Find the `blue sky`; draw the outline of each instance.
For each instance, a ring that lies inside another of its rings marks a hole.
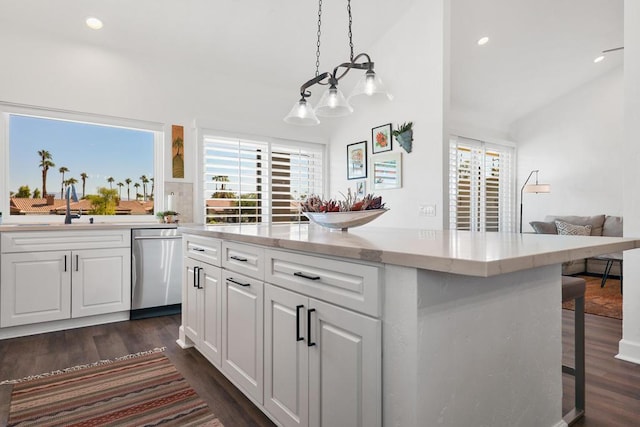
[[[36,187],[42,189],[42,183],[39,151],[44,149],[50,152],[55,166],[49,170],[47,177],[47,191],[59,197],[62,177],[58,170],[62,165],[71,170],[65,174],[65,179],[73,177],[79,181],[76,185],[79,197],[82,190],[80,174],[85,171],[89,176],[86,185],[87,194],[95,193],[98,187],[109,187],[107,179],[110,175],[115,179],[114,188],[118,188],[115,184],[128,178],[132,179],[130,197],[134,198],[134,183],[139,181],[142,194],[142,183],[139,178],[144,174],[149,178],[153,177],[153,136],[152,132],[22,116],[12,115],[10,119],[9,131],[10,137],[10,190],[16,192],[21,185],[29,185],[32,192]],[[122,194],[126,199],[126,184]],[[148,193],[151,188],[150,182],[147,186]]]

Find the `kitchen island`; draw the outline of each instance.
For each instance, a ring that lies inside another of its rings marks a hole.
[[[640,247],[640,240],[620,238],[393,229],[364,227],[336,233],[310,224],[290,225],[180,226],[183,235],[220,243],[221,271],[230,273],[254,271],[250,276],[264,281],[264,356],[253,359],[256,369],[248,386],[228,375],[258,406],[282,425],[313,425],[329,425],[336,420],[350,420],[346,425],[422,426],[562,426],[561,327],[561,262]],[[278,349],[288,346],[273,329],[280,312],[291,314],[290,330],[309,348],[308,365],[318,364],[315,381],[310,370],[307,408],[298,408],[299,396],[288,401],[290,389],[283,385],[291,376],[278,376],[278,361],[287,356]],[[366,339],[344,327],[323,320],[320,311],[346,307],[360,322],[373,321]],[[307,296],[309,302],[282,303],[280,297]],[[229,335],[220,341],[222,347],[221,367],[225,373],[225,348]],[[188,347],[193,341],[181,330],[179,343]],[[323,355],[334,347],[344,350],[332,359]],[[297,329],[301,325],[308,327],[307,337]],[[336,358],[350,367],[341,371]],[[306,313],[301,324],[298,310]],[[376,335],[376,321],[382,333]]]

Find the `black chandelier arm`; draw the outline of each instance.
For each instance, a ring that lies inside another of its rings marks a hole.
[[[350,62],[343,63],[335,67],[332,74],[332,78],[335,85],[341,79],[352,69],[373,70],[374,66],[374,62],[372,62],[370,56],[365,52],[359,54]],[[366,58],[366,62],[358,63],[358,60],[363,57]],[[340,68],[345,68],[339,76],[338,72]]]
[[[325,85],[329,82],[323,82],[324,79],[329,78],[329,80],[331,76],[329,72],[324,72],[313,78],[309,80],[302,85],[300,89],[300,93],[303,98],[311,96],[311,92],[306,89],[316,84]]]

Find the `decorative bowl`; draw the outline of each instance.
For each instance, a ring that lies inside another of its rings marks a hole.
[[[336,212],[323,213],[321,212],[302,212],[305,216],[315,223],[323,227],[345,231],[349,228],[363,225],[370,222],[384,213],[389,209],[376,209],[356,211]]]

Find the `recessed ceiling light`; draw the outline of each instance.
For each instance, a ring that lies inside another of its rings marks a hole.
[[[487,36],[480,38],[477,42],[478,45],[482,46],[488,43],[489,41],[489,37],[485,37]]]
[[[596,57],[593,62],[596,63],[598,63],[604,60],[605,57],[601,55],[601,56]]]
[[[103,24],[101,20],[97,18],[93,17],[88,17],[85,22],[88,27],[92,29],[97,30],[101,29],[103,26]]]

